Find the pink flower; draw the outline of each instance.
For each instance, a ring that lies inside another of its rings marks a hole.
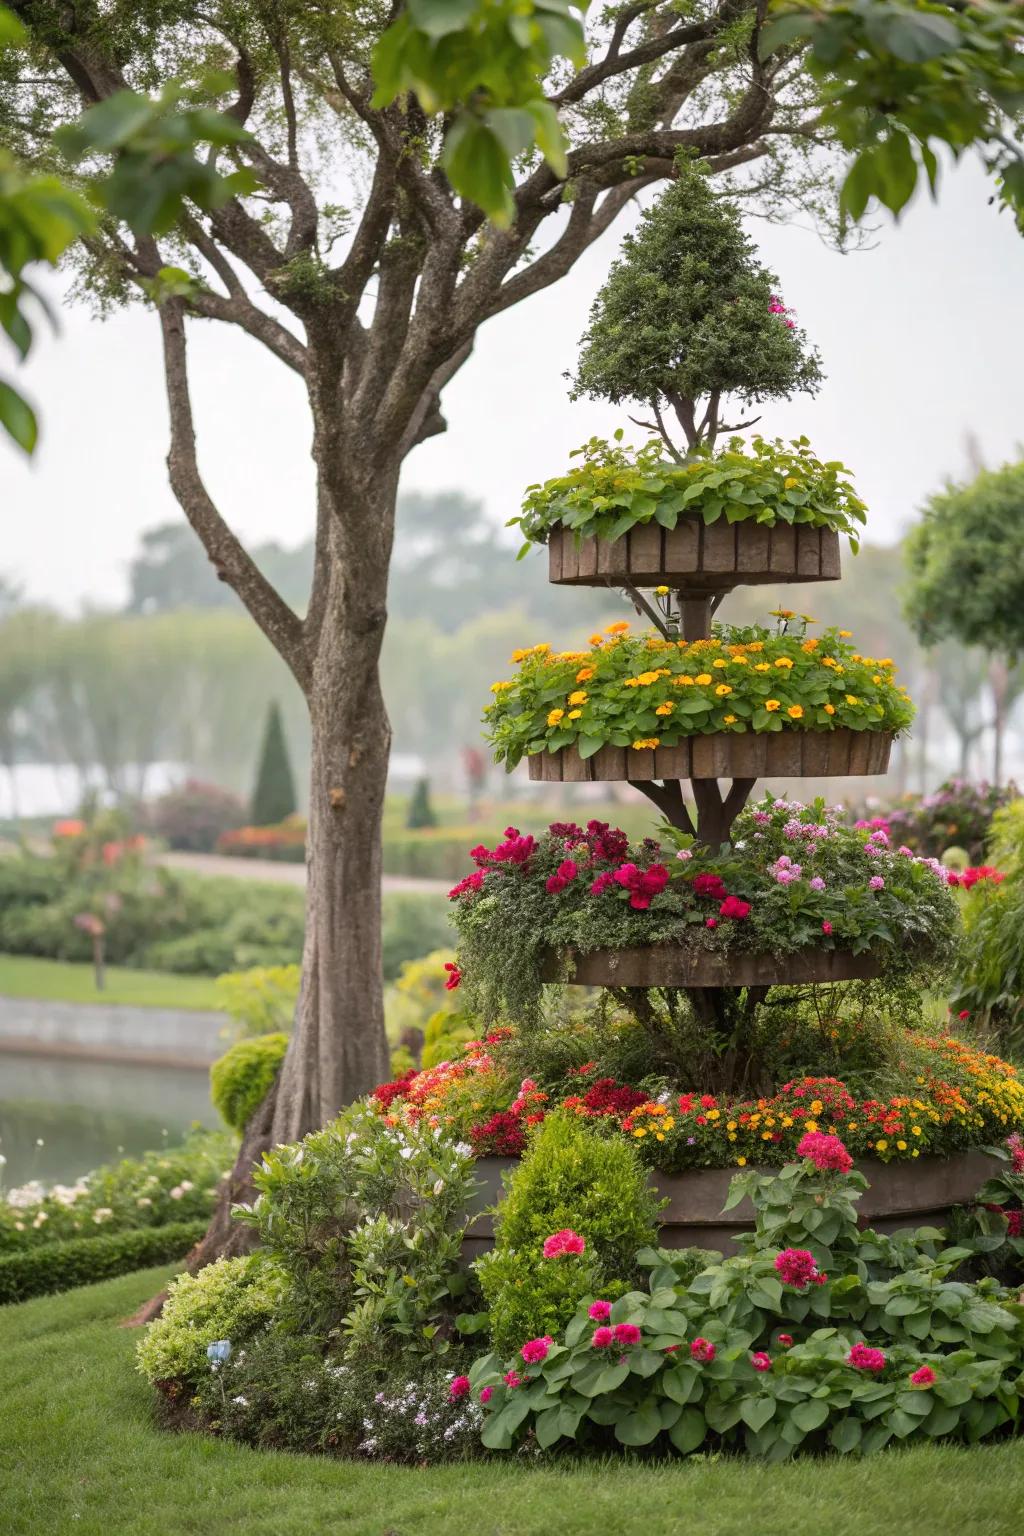
[[[448,893],[448,900],[454,900],[468,892],[478,890],[482,887],[484,879],[484,871],[479,869],[457,883]]]
[[[869,889],[873,891],[878,891],[884,889],[885,882],[883,877],[877,875],[871,877],[868,883]]]
[[[826,935],[831,935],[833,931],[833,927],[830,921],[824,920],[821,925],[822,932]]]
[[[1011,1151],[1012,1166],[1014,1173],[1024,1172],[1024,1140],[1019,1133],[1015,1132],[1006,1139],[1006,1146]]]
[[[1024,1210],[1011,1210],[1006,1212],[1007,1234],[1008,1238],[1018,1238],[1024,1235]]]
[[[449,1391],[450,1399],[454,1401],[460,1399],[469,1393],[470,1389],[470,1385],[469,1376],[461,1375],[455,1377],[451,1382]]]
[[[615,1342],[621,1345],[634,1345],[639,1343],[641,1339],[641,1329],[635,1325],[627,1323],[616,1324],[613,1330]]]
[[[751,909],[751,904],[733,895],[728,895],[719,907],[719,916],[739,920],[747,918]]]
[[[812,1254],[806,1250],[788,1248],[778,1254],[774,1262],[774,1266],[781,1280],[799,1290],[805,1289],[818,1273],[815,1261]]]
[[[925,1387],[931,1386],[937,1378],[934,1370],[926,1365],[924,1365],[910,1375],[909,1379],[914,1386]]]
[[[543,1247],[543,1257],[552,1258],[570,1254],[579,1255],[585,1251],[586,1243],[583,1237],[571,1229],[563,1229],[548,1237],[545,1241]]]
[[[836,1171],[846,1174],[853,1166],[853,1160],[839,1137],[818,1132],[808,1132],[802,1138],[796,1148],[797,1155],[812,1161],[820,1171]]]
[[[546,1358],[553,1342],[552,1336],[545,1336],[525,1342],[520,1351],[521,1357],[528,1364],[542,1363]]]
[[[713,917],[706,918],[706,927],[710,929],[717,927],[718,920]]]
[[[872,1348],[863,1343],[857,1343],[851,1349],[847,1358],[849,1364],[857,1369],[878,1373],[885,1369],[886,1359],[884,1352],[878,1349]]]
[[[750,1362],[754,1369],[759,1372],[766,1372],[772,1369],[772,1363],[771,1358],[766,1352],[760,1351],[752,1354],[750,1358]]]
[[[510,1369],[503,1377],[504,1382],[511,1391],[523,1384],[523,1380],[514,1369]]]
[[[614,874],[610,871],[606,871],[597,876],[590,887],[590,894],[595,895],[601,894],[607,889],[615,884],[615,879]]]
[[[610,1347],[614,1340],[614,1336],[612,1328],[605,1326],[600,1326],[594,1330],[591,1341],[592,1347],[600,1349]]]
[[[609,1301],[599,1299],[594,1301],[588,1309],[588,1315],[592,1320],[600,1322],[607,1320],[612,1309],[612,1305]]]
[[[479,1398],[481,1404],[485,1405],[489,1402],[493,1392],[493,1388],[490,1386],[486,1386],[480,1391]]]
[[[784,1348],[788,1348],[792,1346],[793,1342],[793,1337],[786,1333],[780,1333],[777,1337],[777,1343]]]
[[[716,1347],[709,1341],[702,1337],[698,1336],[690,1343],[690,1352],[692,1360],[702,1363],[710,1363],[714,1360],[716,1353]]]

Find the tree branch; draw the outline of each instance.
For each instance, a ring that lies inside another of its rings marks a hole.
[[[308,691],[312,675],[304,646],[303,623],[269,582],[222,517],[208,493],[198,467],[195,434],[188,375],[183,301],[170,298],[159,310],[170,423],[170,446],[167,461],[171,487],[191,526],[198,535],[219,578],[229,584],[290,669],[304,692]]]

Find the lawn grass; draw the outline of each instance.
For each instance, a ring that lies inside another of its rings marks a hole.
[[[928,1446],[858,1462],[831,1458],[772,1468],[728,1458],[645,1466],[639,1460],[540,1467],[504,1459],[434,1468],[409,1469],[251,1451],[201,1435],[160,1433],[152,1424],[150,1391],[132,1368],[137,1333],[116,1323],[161,1286],[170,1271],[161,1268],[0,1311],[0,1390],[4,1423],[0,1444],[0,1527],[6,1536],[192,1536],[313,1536],[321,1531],[356,1536],[643,1536],[696,1531],[705,1536],[940,1536],[948,1532],[1017,1536],[1024,1506],[1024,1455],[1018,1442],[974,1449]]]
[[[106,969],[105,986],[101,992],[96,989],[92,964],[0,954],[0,996],[73,1002],[220,1011],[221,1006],[212,978],[115,967]]]

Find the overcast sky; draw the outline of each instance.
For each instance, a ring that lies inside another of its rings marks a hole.
[[[1021,375],[1024,352],[1024,242],[1008,217],[987,206],[988,186],[974,165],[946,177],[938,208],[920,196],[895,228],[886,216],[875,249],[843,257],[825,247],[811,230],[750,223],[764,260],[779,274],[782,293],[823,353],[828,380],[817,399],[767,407],[760,430],[794,436],[804,430],[821,456],[845,459],[870,510],[869,538],[891,543],[930,489],[966,468],[965,439],[973,433],[990,465],[1024,452]],[[66,607],[123,600],[128,563],[142,530],[180,514],[165,481],[166,428],[154,318],[141,310],[99,322],[84,308],[63,307],[61,337],[41,336],[36,357],[22,374],[43,415],[43,439],[32,466],[0,441],[0,572],[20,579],[31,595]],[[562,470],[570,450],[595,432],[609,433],[623,418],[610,407],[568,402],[565,379],[592,300],[627,224],[621,224],[560,284],[493,322],[479,336],[475,354],[445,395],[449,432],[417,449],[408,462],[403,482],[407,488],[459,487],[481,498],[495,519],[515,514],[524,485]],[[229,327],[192,323],[196,408],[203,469],[223,511],[243,537],[295,544],[312,528],[312,484],[308,420],[298,380]]]

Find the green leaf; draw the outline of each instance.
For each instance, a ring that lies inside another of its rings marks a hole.
[[[561,1417],[562,1405],[557,1404],[542,1412],[535,1421],[534,1429],[538,1445],[543,1449],[548,1449],[562,1437]]]
[[[649,1399],[641,1404],[634,1412],[627,1414],[615,1424],[615,1437],[620,1443],[627,1446],[638,1447],[650,1444],[661,1431],[662,1427],[660,1412],[654,1402]]]
[[[790,1416],[792,1420],[805,1434],[813,1431],[825,1423],[829,1416],[829,1407],[827,1401],[819,1399],[809,1399],[794,1406]]]
[[[901,8],[880,6],[876,12],[867,14],[865,21],[865,33],[874,46],[883,52],[888,52],[906,63],[918,64],[957,50],[962,42],[961,33],[952,21],[937,14],[921,11],[914,12]]]
[[[662,1389],[667,1397],[681,1404],[685,1405],[700,1387],[699,1377],[696,1370],[685,1366],[680,1366],[667,1372],[662,1379]]]
[[[0,378],[0,425],[18,445],[28,454],[32,453],[36,445],[38,434],[38,427],[35,414],[27,401],[10,385]]]
[[[759,1397],[748,1397],[743,1400],[741,1407],[741,1415],[744,1421],[755,1433],[761,1430],[774,1416],[776,1409],[776,1400],[767,1394]]]
[[[461,30],[477,8],[477,0],[409,0],[408,11],[413,22],[420,31],[432,38],[440,38]]]
[[[848,1453],[857,1448],[861,1441],[862,1433],[862,1427],[856,1418],[847,1418],[838,1422],[833,1428],[829,1437],[830,1442],[834,1449],[843,1454]]]
[[[797,41],[804,40],[811,34],[814,24],[814,19],[811,13],[800,11],[781,16],[765,25],[760,32],[758,44],[759,57],[764,60],[774,51],[785,48]]]
[[[706,1425],[704,1417],[698,1408],[687,1407],[669,1431],[669,1439],[676,1450],[681,1454],[688,1454],[696,1450],[703,1442],[706,1436]]]
[[[510,222],[513,206],[509,188],[512,182],[511,168],[504,147],[493,130],[484,122],[468,112],[460,114],[447,136],[440,161],[458,193],[474,202],[498,224],[504,226]]]

